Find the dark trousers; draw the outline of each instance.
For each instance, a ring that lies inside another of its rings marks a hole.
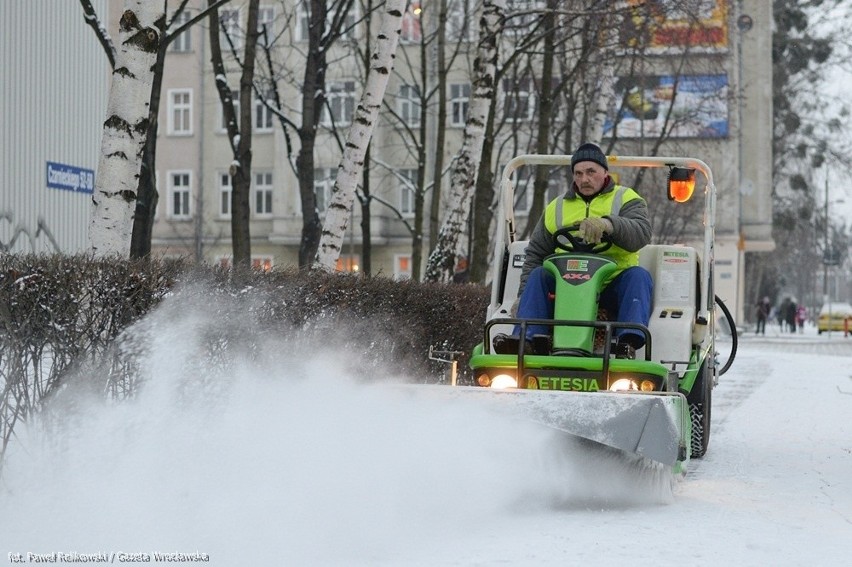
[[[615,320],[619,322],[635,323],[647,326],[650,319],[653,284],[649,272],[642,267],[634,266],[624,270],[605,287],[600,296],[600,305],[610,313],[617,313]],[[555,277],[542,267],[537,267],[530,273],[519,301],[517,317],[524,318],[553,319],[554,313]],[[634,329],[617,329],[616,336],[620,338],[626,335],[633,335],[637,345],[644,345],[644,335]],[[534,334],[550,334],[550,327],[541,325],[529,325],[526,330],[526,338],[531,339]],[[515,334],[520,332],[516,327]]]

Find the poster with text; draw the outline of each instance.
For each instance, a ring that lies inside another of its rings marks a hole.
[[[689,51],[699,53],[714,53],[727,51],[729,42],[727,1],[723,0],[625,0],[630,15],[624,21],[619,33],[621,44],[631,49],[640,49],[646,53],[664,53]]]

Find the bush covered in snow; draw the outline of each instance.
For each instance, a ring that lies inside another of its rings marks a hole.
[[[118,398],[130,397],[150,373],[143,353],[150,352],[151,341],[182,321],[194,318],[200,342],[194,346],[193,367],[198,374],[221,375],[232,372],[240,361],[274,358],[276,364],[289,364],[326,350],[342,356],[353,374],[367,380],[401,376],[410,381],[437,382],[446,376],[448,365],[428,359],[429,346],[446,351],[459,351],[459,370],[466,368],[466,355],[480,338],[488,299],[488,289],[477,285],[445,285],[395,281],[388,278],[306,271],[239,272],[194,265],[179,260],[115,261],[83,257],[1,255],[0,262],[0,372],[3,451],[11,436],[16,422],[24,420],[73,379],[85,383],[94,392]]]

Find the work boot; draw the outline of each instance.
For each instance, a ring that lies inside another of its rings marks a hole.
[[[494,336],[492,344],[494,352],[498,354],[518,354],[519,350],[519,337],[502,333],[501,333]],[[525,355],[533,353],[533,349],[532,344],[528,341],[524,339],[523,352]]]

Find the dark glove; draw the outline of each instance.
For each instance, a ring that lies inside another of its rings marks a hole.
[[[606,233],[612,234],[613,229],[613,225],[608,219],[597,217],[589,217],[580,222],[578,232],[581,238],[586,242],[590,244],[596,244],[601,242],[602,236]]]

